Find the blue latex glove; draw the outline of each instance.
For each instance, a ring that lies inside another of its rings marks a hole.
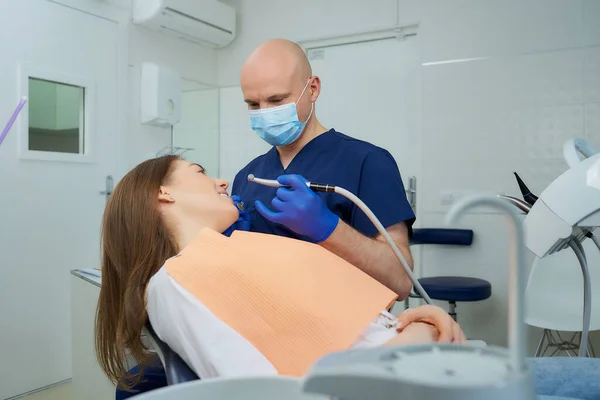
[[[229,237],[235,230],[248,231],[250,230],[251,221],[251,217],[247,209],[239,204],[243,202],[240,197],[235,195],[230,197],[233,199],[235,205],[238,209],[239,215],[237,220],[227,230],[223,232],[223,236],[224,235]]]
[[[260,200],[255,202],[256,209],[263,217],[272,222],[281,224],[298,234],[306,236],[316,243],[324,242],[333,232],[339,223],[339,217],[329,210],[322,199],[306,185],[307,180],[300,175],[283,175],[278,178],[278,182],[291,188],[280,187],[271,203],[275,211],[269,210]]]

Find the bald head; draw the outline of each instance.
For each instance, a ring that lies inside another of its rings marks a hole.
[[[300,46],[291,41],[283,39],[274,39],[266,42],[253,51],[244,64],[242,68],[240,77],[242,81],[251,76],[264,75],[268,77],[279,76],[285,76],[290,79],[294,79],[305,83],[308,78],[312,75],[310,64],[304,52]]]
[[[320,82],[318,78],[313,76],[310,64],[302,48],[292,41],[281,39],[274,39],[264,43],[254,50],[243,65],[240,75],[240,82],[245,101],[251,110],[274,107],[293,102],[297,102],[297,108],[298,116],[301,121],[307,120],[320,91]]]

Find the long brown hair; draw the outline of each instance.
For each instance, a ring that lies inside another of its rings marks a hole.
[[[177,254],[177,246],[171,234],[163,222],[157,208],[157,197],[161,185],[167,180],[177,156],[170,155],[144,161],[124,176],[110,196],[105,209],[102,224],[102,281],[96,317],[95,343],[97,357],[104,372],[110,380],[121,388],[131,391],[132,387],[140,381],[144,365],[150,361],[149,352],[142,342],[140,336],[147,321],[145,291],[150,279],[161,267],[167,259]],[[126,360],[129,355],[136,359],[140,371],[134,375],[128,373]]]

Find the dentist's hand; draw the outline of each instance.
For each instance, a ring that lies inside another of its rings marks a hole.
[[[251,217],[248,211],[244,208],[240,207],[240,203],[242,203],[241,197],[235,195],[230,197],[234,200],[234,204],[238,209],[239,214],[237,220],[222,234],[229,237],[235,230],[250,231]]]
[[[298,234],[306,236],[316,243],[324,242],[333,232],[339,223],[339,217],[329,210],[321,198],[306,185],[307,180],[300,175],[283,175],[278,178],[278,182],[291,188],[280,187],[271,203],[275,211],[270,210],[260,201],[255,202],[256,209],[263,217],[272,222],[281,224]]]

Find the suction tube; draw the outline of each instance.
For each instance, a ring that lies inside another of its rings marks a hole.
[[[432,303],[431,299],[426,292],[418,280],[409,266],[406,260],[389,234],[375,215],[362,200],[352,193],[347,190],[337,186],[310,182],[306,182],[308,187],[317,192],[326,192],[339,194],[349,199],[366,214],[369,219],[384,237],[394,252],[396,256],[400,261],[407,274],[411,280],[414,286],[416,291],[424,300],[428,304]],[[258,178],[251,174],[248,177],[248,181],[272,187],[283,187],[278,181]]]
[[[580,264],[583,276],[584,288],[583,322],[581,338],[578,357],[586,357],[587,353],[591,314],[591,287],[589,271],[584,250],[579,239],[573,238],[569,245],[575,254]],[[597,239],[594,235],[593,238],[594,242],[598,245]]]

